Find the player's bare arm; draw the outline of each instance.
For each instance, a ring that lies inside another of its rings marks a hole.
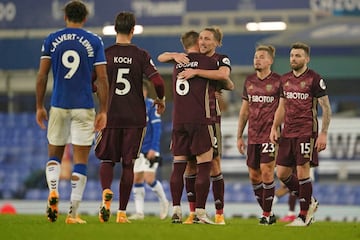
[[[190,79],[196,76],[197,76],[217,81],[221,81],[222,83],[222,89],[229,90],[233,90],[234,88],[234,84],[230,78],[230,70],[228,67],[222,66],[217,70],[212,70],[196,69],[188,68],[179,74],[179,77],[186,80]]]
[[[94,125],[95,131],[100,131],[104,128],[106,127],[107,119],[108,101],[109,87],[107,74],[106,70],[106,66],[105,64],[103,65],[99,65],[95,67],[96,74],[97,78],[95,84],[96,82],[97,90],[97,96],[99,99],[99,111],[96,116]]]
[[[245,154],[245,143],[243,137],[243,135],[244,129],[247,123],[249,115],[249,102],[245,100],[243,100],[242,103],[239,113],[238,127],[237,134],[237,147],[239,151],[241,154]]]
[[[279,127],[284,120],[285,116],[285,101],[287,101],[283,98],[280,98],[278,107],[275,113],[274,118],[274,119],[270,134],[270,141],[275,145],[280,137]]]
[[[48,120],[47,112],[44,106],[44,99],[46,91],[48,76],[51,66],[51,60],[49,59],[41,59],[39,69],[37,76],[36,87],[36,121],[40,128],[45,129],[46,129],[45,123],[43,122]]]
[[[186,53],[170,52],[164,52],[158,56],[158,60],[159,62],[176,63],[186,64],[190,61]]]
[[[328,96],[326,95],[327,96],[320,97],[318,100],[320,106],[321,106],[323,114],[322,115],[322,121],[321,130],[316,141],[315,146],[316,147],[318,152],[322,151],[322,150],[326,149],[327,143],[327,134],[330,122],[331,115],[332,113],[330,104]]]

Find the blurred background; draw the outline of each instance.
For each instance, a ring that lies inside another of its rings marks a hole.
[[[103,27],[112,23],[117,13],[121,11],[133,11],[136,15],[138,24],[143,26],[143,32],[133,37],[133,43],[149,51],[159,71],[166,81],[167,110],[163,118],[162,155],[164,160],[159,175],[170,198],[168,180],[170,175],[172,158],[169,148],[171,128],[172,97],[171,82],[172,66],[159,63],[156,56],[165,51],[183,51],[180,41],[180,35],[189,30],[201,30],[206,27],[215,25],[220,27],[224,34],[223,45],[217,52],[230,56],[232,67],[232,79],[236,86],[235,91],[223,93],[223,157],[222,166],[226,183],[225,198],[228,203],[256,203],[248,180],[245,158],[238,153],[236,146],[237,117],[241,102],[242,86],[246,76],[253,73],[252,61],[255,47],[261,43],[274,45],[277,50],[273,70],[281,74],[289,71],[289,46],[296,41],[303,41],[311,46],[311,60],[309,66],[322,75],[327,83],[333,114],[328,139],[328,148],[320,154],[320,166],[316,171],[314,194],[322,204],[333,206],[346,206],[355,207],[354,217],[360,214],[360,110],[360,0],[303,0],[299,1],[277,0],[227,0],[223,2],[212,0],[94,0],[85,2],[91,11],[85,28],[99,34],[103,39],[106,48],[115,42],[115,36],[103,35]],[[46,133],[37,126],[35,120],[35,84],[43,40],[51,32],[64,27],[62,8],[67,1],[61,0],[0,0],[0,123],[0,201],[18,200],[37,201],[46,199],[48,192],[45,180],[44,169],[47,158],[47,144]],[[84,197],[88,201],[99,201],[101,197],[101,190],[98,178],[98,162],[92,150],[89,162],[88,182]],[[71,147],[64,157],[64,167],[60,189],[61,199],[68,200],[70,194],[69,171],[71,171]],[[51,94],[52,82],[51,77],[48,85],[47,104]],[[112,187],[117,190],[120,168]],[[156,196],[147,193],[146,200],[156,201]],[[287,203],[287,197],[280,199],[280,203]]]

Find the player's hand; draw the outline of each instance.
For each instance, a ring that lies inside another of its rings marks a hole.
[[[97,132],[101,131],[102,130],[106,127],[107,121],[107,114],[105,113],[98,113],[95,118],[94,126],[94,130]]]
[[[38,125],[39,125],[41,129],[46,129],[46,126],[44,122],[47,121],[48,121],[48,117],[46,109],[43,107],[41,108],[36,110],[36,121]]]
[[[273,128],[272,126],[269,138],[271,143],[276,144],[278,143],[279,137],[280,139],[279,133],[276,128]]]
[[[187,80],[192,78],[196,76],[197,74],[197,73],[196,69],[188,68],[186,68],[186,69],[178,74],[178,78],[184,79]]]
[[[163,97],[163,99],[156,98],[154,101],[154,105],[156,105],[157,113],[161,115],[162,114],[165,112],[165,107],[166,109],[165,102],[165,97]]]
[[[319,152],[325,150],[327,145],[327,134],[322,132],[320,132],[315,143],[315,148],[316,146],[317,152]]]
[[[237,147],[239,152],[244,155],[245,153],[245,143],[242,137],[240,138],[238,138],[237,143]]]
[[[187,64],[191,61],[190,60],[187,55],[188,54],[182,53],[178,53],[174,55],[173,58],[175,62],[182,64]]]

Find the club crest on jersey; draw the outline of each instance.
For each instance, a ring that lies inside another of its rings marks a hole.
[[[306,83],[307,82],[303,81],[301,83],[300,81],[300,86],[303,90],[306,86]]]
[[[230,64],[230,59],[228,58],[223,58],[222,61],[223,63],[230,66],[231,62]]]
[[[273,87],[272,84],[267,84],[266,87],[266,91],[269,92],[271,91]]]
[[[321,89],[325,90],[326,89],[326,85],[324,80],[322,79],[321,78],[319,84],[321,88]]]

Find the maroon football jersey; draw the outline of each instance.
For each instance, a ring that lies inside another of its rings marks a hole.
[[[148,78],[157,73],[157,71],[150,56],[147,51],[143,50],[132,44],[114,44],[106,49],[105,51],[107,62],[107,71],[109,82],[109,107],[107,117],[107,128],[140,128],[146,126],[146,111],[143,93],[143,75],[147,76]]]
[[[318,131],[317,112],[318,98],[327,95],[325,82],[317,73],[310,69],[307,69],[303,74],[297,77],[291,72],[284,74],[281,78],[281,97],[285,98],[285,118],[282,136],[290,138],[297,137],[310,137],[315,135]]]
[[[266,77],[262,80],[257,77],[256,73],[248,76],[245,81],[244,85],[242,99],[249,102],[248,134],[248,144],[260,144],[269,142],[269,138],[270,132],[274,117],[275,112],[278,106],[279,101],[280,97],[280,75],[276,73],[272,72]]]
[[[177,78],[177,75],[186,68],[195,68],[209,70],[214,70],[218,69],[217,62],[213,59],[199,53],[192,53],[188,54],[190,61],[188,64],[175,64],[173,74],[173,94],[174,98],[173,119],[173,124],[192,123],[200,123],[209,124],[211,119],[210,116],[210,104],[209,106],[210,96],[214,96],[215,88],[209,84],[209,80],[201,77],[195,77],[185,81]]]

